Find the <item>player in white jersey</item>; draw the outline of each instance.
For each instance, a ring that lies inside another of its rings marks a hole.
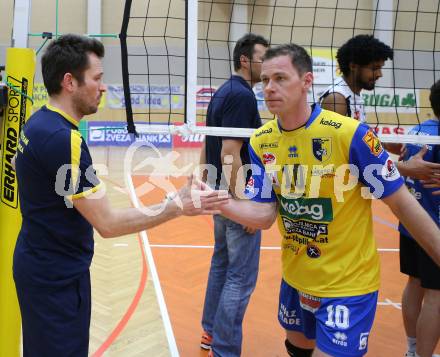
[[[334,83],[327,88],[321,96],[322,100],[321,101],[324,106],[328,109],[339,113],[343,112],[347,113],[343,115],[345,115],[353,118],[362,122],[366,122],[366,115],[363,98],[352,90],[344,78],[340,77],[341,78],[336,79]],[[332,97],[335,97],[335,95],[343,97],[345,101],[343,105],[338,106],[338,110],[336,110],[336,105]],[[330,100],[333,104],[327,104]]]
[[[336,56],[339,68],[342,73],[340,78],[335,79],[334,83],[327,88],[320,97],[319,101],[322,108],[336,112],[345,116],[349,116],[362,122],[366,122],[366,116],[364,102],[361,95],[361,90],[373,90],[378,79],[382,77],[382,69],[386,60],[393,59],[393,50],[387,45],[370,35],[361,34],[350,39],[338,49]],[[426,147],[409,160],[405,162],[399,161],[396,165],[401,175],[423,180],[434,179],[440,169],[440,165],[423,160],[423,156],[427,151]],[[402,145],[388,143],[383,145],[387,151],[399,155],[402,149]]]
[[[362,89],[373,90],[378,79],[382,77],[382,69],[386,60],[393,59],[393,50],[387,45],[370,35],[361,34],[352,38],[339,48],[336,56],[339,68],[342,73],[342,77],[335,80],[335,82],[327,88],[321,96],[320,101],[322,108],[336,112],[340,114],[354,118],[365,123],[366,117],[364,104],[361,94]]]

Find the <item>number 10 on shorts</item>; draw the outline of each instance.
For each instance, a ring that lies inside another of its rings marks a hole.
[[[325,322],[326,326],[333,328],[336,327],[339,329],[348,329],[349,327],[349,317],[350,313],[348,308],[344,305],[336,305],[336,307],[333,305],[329,305],[327,308],[327,321]]]

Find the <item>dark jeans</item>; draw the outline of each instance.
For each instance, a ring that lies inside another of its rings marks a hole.
[[[213,253],[206,292],[202,321],[203,328],[213,337],[212,350],[215,356],[228,357],[237,357],[241,355],[242,333],[242,322],[251,294],[255,287],[258,275],[261,237],[261,230],[252,235],[245,232],[243,226],[217,214],[214,218],[214,225],[215,245]]]

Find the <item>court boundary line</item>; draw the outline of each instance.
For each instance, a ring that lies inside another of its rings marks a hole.
[[[170,248],[201,249],[212,249],[215,247],[212,245],[188,245],[182,244],[184,245],[174,244],[176,245],[170,244],[150,244],[151,249],[152,248]],[[399,248],[378,248],[377,251],[380,252],[399,252]],[[260,250],[281,250],[281,247],[277,246],[262,246],[261,245]]]
[[[147,259],[147,261],[151,275],[156,296],[163,322],[170,351],[171,357],[179,357],[179,354],[170,318],[161,286],[154,260],[151,248],[146,231],[138,232],[143,242],[143,246]],[[135,190],[131,174],[127,172],[127,181],[131,200],[135,208],[140,208],[139,201],[137,196]]]

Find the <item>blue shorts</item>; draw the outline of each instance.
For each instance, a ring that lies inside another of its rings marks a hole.
[[[16,289],[22,317],[23,347],[23,357],[57,357],[62,356],[87,357],[89,346],[89,333],[91,310],[91,297],[90,276],[88,271],[65,287],[31,287],[16,280]]]
[[[378,292],[357,296],[348,297],[320,298],[299,292],[282,280],[280,290],[278,320],[284,329],[303,333],[309,339],[315,339],[317,347],[322,351],[333,356],[344,357],[356,357],[366,355],[368,346],[368,338],[373,322],[377,304]]]

